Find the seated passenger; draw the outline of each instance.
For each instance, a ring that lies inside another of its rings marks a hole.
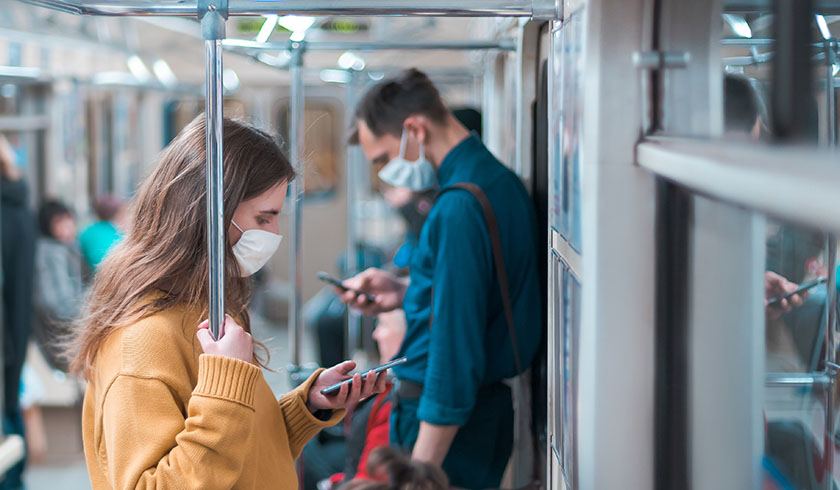
[[[125,216],[127,212],[125,203],[112,195],[106,195],[96,199],[94,203],[94,211],[99,220],[87,227],[80,236],[80,243],[81,251],[90,269],[95,271],[101,262],[110,250],[122,237],[122,230],[125,226]]]
[[[224,159],[225,295],[226,316],[220,338],[215,341],[207,327],[209,262],[207,249],[205,119],[201,114],[162,153],[156,167],[139,190],[129,232],[104,261],[95,278],[77,343],[78,351],[72,366],[88,379],[83,409],[83,442],[93,490],[136,488],[247,489],[296,489],[298,484],[294,462],[307,442],[321,429],[339,422],[346,407],[385,389],[385,375],[357,374],[334,395],[324,396],[321,390],[347,378],[355,363],[346,362],[327,370],[320,369],[299,387],[277,400],[260,372],[267,361],[254,350],[247,307],[250,293],[249,278],[267,262],[280,244],[278,217],[284,203],[288,183],[296,176],[292,167],[271,136],[241,123],[225,120],[223,128]]]
[[[382,168],[378,176],[388,184],[423,191],[438,185],[442,191],[428,215],[410,261],[409,282],[372,268],[344,282],[347,286],[376,295],[373,305],[349,291],[342,299],[368,315],[404,308],[408,330],[399,354],[409,361],[393,370],[398,380],[391,418],[391,443],[419,460],[442,466],[453,485],[465,488],[498,488],[513,448],[513,409],[510,388],[501,381],[523,371],[534,358],[541,336],[541,305],[537,267],[537,225],[532,201],[520,179],[497,160],[477,138],[452,116],[429,77],[414,68],[376,84],[363,98],[356,111],[357,139],[368,159]],[[491,233],[490,222],[497,223],[498,234]]]
[[[314,440],[304,449],[304,489],[324,489],[354,478],[369,478],[366,467],[370,453],[375,449],[389,444],[389,420],[391,409],[391,402],[389,398],[391,386],[390,381],[383,393],[362,401],[352,410],[350,424],[346,439],[323,441]],[[377,325],[372,335],[377,344],[380,356],[379,361],[383,365],[396,357],[405,335],[406,325],[404,312],[400,309],[378,315]]]
[[[448,490],[450,486],[446,476],[437,466],[418,462],[412,462],[392,448],[388,447],[382,447],[373,451],[367,464],[367,472],[372,476],[372,480],[355,479],[342,486],[339,490]]]
[[[70,332],[70,325],[79,315],[83,299],[82,270],[81,256],[76,248],[76,227],[74,218],[69,208],[57,201],[47,201],[40,207],[38,217],[40,231],[41,235],[36,244],[36,258],[34,300],[36,321],[34,325],[35,336],[47,359],[53,367],[66,371],[67,365],[61,354],[61,342]]]

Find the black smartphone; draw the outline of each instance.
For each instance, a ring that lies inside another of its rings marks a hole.
[[[407,357],[401,357],[373,369],[373,372],[377,373],[377,374],[393,367],[407,362]],[[343,385],[352,383],[352,377],[343,381],[321,390],[321,394],[328,395],[336,393],[340,390],[341,386]]]
[[[799,294],[827,282],[827,278],[823,277],[802,284],[794,291],[790,293],[780,296],[775,297],[768,300],[767,306],[779,306],[782,300],[788,299],[794,295]]]
[[[317,277],[322,281],[330,284],[344,291],[350,291],[354,292],[358,296],[363,296],[368,303],[373,303],[375,300],[375,296],[358,290],[349,288],[345,286],[341,281],[331,276],[325,272],[318,272]]]

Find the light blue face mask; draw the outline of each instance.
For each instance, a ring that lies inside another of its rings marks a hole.
[[[386,183],[396,187],[405,187],[415,191],[421,191],[433,188],[437,183],[435,166],[425,158],[424,144],[420,144],[420,152],[419,157],[416,161],[412,162],[405,159],[405,153],[407,138],[407,132],[404,130],[402,134],[399,156],[387,163],[378,174],[379,178]]]

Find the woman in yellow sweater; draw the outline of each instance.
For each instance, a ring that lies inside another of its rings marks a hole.
[[[206,248],[205,125],[201,115],[167,147],[137,195],[129,233],[100,266],[75,344],[73,367],[88,379],[83,409],[83,436],[86,459],[93,489],[297,489],[294,462],[309,439],[323,428],[339,422],[347,406],[384,389],[384,376],[356,374],[350,388],[346,384],[338,394],[326,397],[319,390],[344,379],[355,366],[350,361],[316,373],[301,386],[277,400],[261,374],[263,347],[251,339],[247,306],[251,286],[247,278],[265,264],[280,243],[278,217],[294,170],[270,136],[251,127],[226,119],[224,125],[224,221],[227,232],[225,296],[227,316],[222,337],[216,342],[206,328],[208,297],[208,261]]]

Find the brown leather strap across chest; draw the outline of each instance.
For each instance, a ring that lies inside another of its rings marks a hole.
[[[497,278],[499,285],[515,362],[518,373],[523,373],[523,368],[519,353],[514,321],[509,285],[497,219],[490,202],[481,188],[473,183],[461,182],[445,188],[438,194],[438,198],[445,193],[455,190],[464,190],[472,194],[478,201],[482,208],[484,219],[489,235]],[[430,327],[433,320],[433,307],[430,319]]]

